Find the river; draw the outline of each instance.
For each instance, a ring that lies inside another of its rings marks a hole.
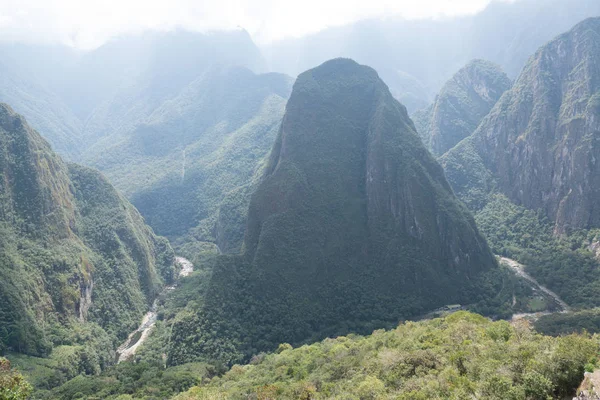
[[[133,356],[138,348],[144,343],[149,336],[157,320],[158,302],[159,295],[153,302],[149,311],[145,314],[139,327],[129,335],[127,339],[122,345],[118,347],[116,354],[117,359],[117,363],[127,360]],[[182,257],[176,257],[175,261],[181,268],[179,273],[179,277],[185,277],[190,275],[193,271],[194,266],[190,261]],[[177,284],[175,284],[164,287],[162,294],[171,290],[175,289]]]
[[[570,307],[555,293],[541,284],[534,278],[525,272],[523,265],[512,259],[504,257],[499,257],[500,263],[506,265],[513,270],[516,274],[529,282],[530,284],[550,297],[557,303],[561,310],[560,312],[565,313],[570,311]],[[536,313],[522,313],[512,315],[512,321],[520,319],[529,318],[537,319],[544,315],[550,314],[550,312],[538,312]]]

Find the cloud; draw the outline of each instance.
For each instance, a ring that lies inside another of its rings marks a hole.
[[[267,42],[293,36],[301,36],[327,27],[345,24],[363,18],[397,16],[408,18],[422,18],[468,14],[480,11],[492,0],[273,0],[26,0],[0,0],[0,34],[3,40],[35,42],[57,42],[81,48],[94,48],[115,35],[138,32],[149,29],[168,30],[177,27],[200,31],[241,27],[247,30],[258,42]]]

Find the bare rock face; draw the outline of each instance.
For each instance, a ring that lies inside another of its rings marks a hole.
[[[440,156],[452,148],[459,142],[473,133],[481,121],[489,112],[504,92],[511,87],[511,81],[498,65],[484,60],[473,60],[454,75],[444,86],[432,105],[426,109],[416,114],[415,120],[419,131],[425,143],[435,156]]]
[[[468,175],[483,175],[473,172],[473,165],[481,165],[490,173],[497,188],[517,204],[533,209],[542,209],[555,223],[555,233],[560,234],[576,229],[600,227],[600,18],[593,18],[585,21],[541,48],[531,58],[513,87],[498,102],[473,135],[451,150],[442,161],[454,189],[461,197],[481,183],[468,182]]]

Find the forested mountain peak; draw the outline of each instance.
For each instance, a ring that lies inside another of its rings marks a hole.
[[[355,261],[366,255],[364,264],[370,263],[369,258],[385,255],[388,264],[403,265],[401,254],[389,247],[432,246],[447,268],[457,268],[466,274],[495,266],[485,243],[478,235],[470,216],[453,197],[440,167],[421,144],[404,107],[393,99],[387,87],[374,70],[348,59],[335,59],[300,75],[295,83],[280,130],[261,184],[253,196],[246,239],[246,250],[259,268],[277,264],[270,261],[264,264],[258,261],[264,250],[261,246],[276,246],[282,232],[273,237],[266,227],[278,229],[275,222],[285,213],[290,217],[279,220],[293,230],[306,225],[300,222],[301,215],[316,216],[321,213],[333,221],[326,227],[316,221],[311,226],[312,231],[322,236],[317,246],[325,257],[313,260],[314,251],[299,251],[310,256],[307,265],[327,265],[341,249],[329,241],[354,243]],[[455,210],[456,221],[451,222],[441,204]],[[287,268],[301,270],[300,264],[288,263]],[[458,243],[464,240],[471,244],[468,250]],[[456,229],[453,235],[448,235],[447,229]],[[298,217],[298,227],[291,221]],[[478,257],[482,258],[475,264],[471,263]],[[339,253],[341,259],[349,255]]]
[[[203,307],[195,316],[188,315],[175,324],[170,362],[177,363],[190,358],[210,356],[230,361],[285,341],[296,343],[340,332],[361,331],[450,303],[485,302],[495,289],[477,287],[485,275],[496,270],[496,262],[468,212],[454,197],[439,165],[422,144],[404,107],[396,101],[374,70],[348,59],[334,59],[301,74],[294,85],[269,161],[249,207],[244,253],[238,257],[222,257],[217,261]],[[207,326],[220,326],[219,330],[234,347],[225,349],[203,333]]]
[[[499,66],[489,61],[477,59],[472,61],[462,68],[444,85],[431,106],[414,114],[414,117],[419,131],[425,143],[436,156],[440,156],[453,147],[463,139],[472,134],[479,124],[506,90],[510,88],[512,82]]]

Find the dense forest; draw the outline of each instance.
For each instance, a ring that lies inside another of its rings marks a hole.
[[[493,322],[474,314],[459,312],[448,317],[424,322],[408,322],[388,331],[378,330],[367,336],[351,335],[328,339],[311,345],[294,348],[288,344],[281,344],[275,353],[258,355],[247,365],[234,367],[222,377],[214,378],[175,398],[183,400],[191,399],[242,399],[253,398],[305,399],[320,398],[343,399],[428,399],[435,398],[458,399],[476,398],[495,399],[536,399],[561,398],[572,393],[579,384],[584,370],[595,369],[598,340],[589,336],[568,336],[553,338],[535,333],[527,324],[512,326],[505,321]]]
[[[0,63],[0,399],[306,399],[454,399],[563,400],[575,396],[587,400],[600,396],[600,89],[600,3],[594,0],[520,0],[495,3],[467,15],[430,19],[364,19],[272,43],[259,42],[243,28],[210,31],[176,26],[115,34],[84,50],[70,44],[2,39]],[[0,3],[0,34],[12,23]]]
[[[166,239],[155,236],[138,212],[96,171],[74,164],[64,163],[38,134],[28,126],[26,121],[5,105],[0,105],[0,224],[1,234],[0,275],[0,351],[22,353],[14,356],[34,364],[39,363],[48,368],[48,384],[57,385],[80,373],[98,373],[113,362],[117,345],[135,325],[163,284],[173,280],[175,271],[172,249]]]

